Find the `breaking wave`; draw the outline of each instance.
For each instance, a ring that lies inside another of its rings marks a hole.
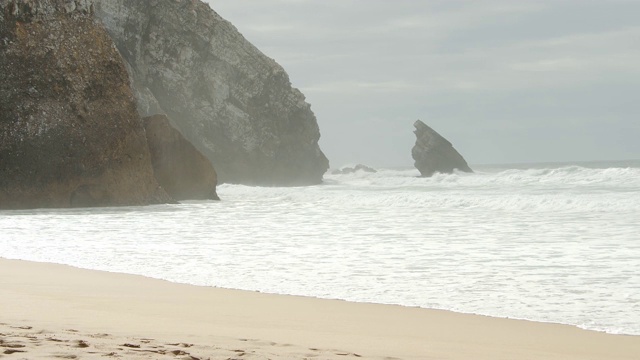
[[[327,174],[324,185],[294,188],[266,188],[224,184],[218,188],[222,202],[193,202],[145,207],[0,212],[0,257],[68,264],[84,268],[137,274],[183,283],[317,297],[443,309],[503,317],[570,324],[600,331],[640,335],[640,166],[591,167],[572,165],[559,167],[545,166],[530,169],[476,167],[476,173],[438,174],[430,178],[418,178],[418,171],[380,169],[377,173]]]

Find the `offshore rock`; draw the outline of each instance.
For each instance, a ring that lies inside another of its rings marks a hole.
[[[166,114],[173,125],[213,163],[221,182],[267,185],[301,185],[319,183],[328,167],[328,160],[317,145],[320,135],[316,119],[303,94],[292,86],[283,68],[248,42],[233,25],[226,21],[200,0],[162,0],[142,1],[120,0],[94,0],[96,15],[108,30],[129,66],[141,115]]]
[[[174,200],[219,200],[216,190],[217,180],[217,175],[210,161],[203,155],[175,129],[171,125],[167,117],[162,114],[144,118],[144,124],[155,176],[159,183]]]
[[[368,166],[362,164],[358,164],[353,167],[344,167],[340,169],[332,171],[332,174],[349,174],[354,173],[359,171],[371,173],[377,173],[377,170]]]
[[[7,209],[49,207],[138,205],[168,201],[169,197],[155,180],[141,119],[138,114],[125,64],[105,29],[93,21],[91,2],[79,0],[0,0],[0,208]]]
[[[473,172],[465,160],[455,149],[450,142],[420,120],[417,120],[414,124],[417,139],[415,145],[412,150],[412,156],[415,161],[415,166],[420,172],[423,177],[431,177],[435,172],[444,173],[452,173],[455,169],[465,172]]]

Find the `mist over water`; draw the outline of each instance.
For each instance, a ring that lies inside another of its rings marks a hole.
[[[222,184],[218,190],[223,201],[140,207],[0,212],[0,257],[67,264],[85,268],[137,274],[184,283],[288,294],[454,310],[461,312],[571,324],[600,331],[640,335],[640,161],[622,163],[486,166],[475,167],[476,174],[437,175],[429,179],[418,178],[416,169],[325,176],[325,185],[294,188],[264,188]]]

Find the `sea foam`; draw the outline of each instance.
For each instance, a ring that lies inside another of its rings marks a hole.
[[[294,188],[267,188],[225,184],[218,187],[222,202],[199,202],[141,207],[0,212],[0,257],[69,264],[79,267],[144,275],[183,283],[368,302],[446,309],[469,313],[571,324],[594,330],[640,335],[640,170],[636,167],[594,168],[572,165],[523,169],[479,167],[474,174],[458,173],[419,179],[417,170],[394,170],[326,176],[325,185]]]

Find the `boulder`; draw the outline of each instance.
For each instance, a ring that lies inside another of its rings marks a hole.
[[[1,0],[0,5],[0,209],[52,207],[138,205],[170,201],[169,197],[155,180],[142,122],[137,110],[126,66],[109,35],[102,26],[94,22],[90,0]]]
[[[286,73],[274,60],[266,56],[245,39],[234,26],[225,20],[200,0],[164,0],[142,1],[120,0],[94,0],[96,16],[108,30],[128,65],[138,101],[138,110],[142,116],[165,114],[180,132],[214,164],[221,182],[267,185],[302,185],[319,183],[328,167],[328,160],[317,145],[320,135],[317,121],[303,94],[292,86]]]
[[[155,176],[159,183],[174,200],[219,200],[216,190],[217,180],[217,175],[210,161],[203,155],[172,126],[165,115],[156,115],[144,118],[144,125]]]
[[[466,172],[473,172],[465,160],[455,149],[450,142],[420,120],[417,120],[414,124],[416,137],[417,137],[415,145],[412,150],[412,156],[415,161],[415,166],[420,172],[423,177],[429,177],[436,173],[451,173],[455,170]]]

